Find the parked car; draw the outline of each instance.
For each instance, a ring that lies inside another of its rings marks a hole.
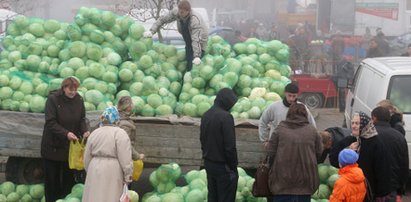
[[[183,38],[182,35],[175,30],[162,30],[163,38],[163,39],[162,43],[167,44],[174,45],[178,48],[183,48],[185,47],[185,43]],[[233,28],[227,27],[214,27],[209,30],[209,36],[213,36],[216,35],[220,36],[232,45],[234,44],[235,40],[235,31]],[[154,41],[159,41],[158,36],[159,35],[154,35],[153,38]]]
[[[174,30],[162,30],[162,41],[160,41],[164,44],[173,45],[178,49],[184,49],[185,47],[185,42],[182,36],[178,31]],[[158,34],[157,34],[153,36],[153,41],[155,42],[159,42]]]
[[[217,27],[219,26],[212,28],[209,32],[209,36],[217,35],[220,36],[231,45],[233,45],[236,43],[240,42],[240,40],[238,36],[236,36],[236,30],[230,27]]]

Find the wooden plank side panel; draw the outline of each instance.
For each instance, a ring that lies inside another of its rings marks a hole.
[[[256,142],[260,143],[258,131],[258,129],[254,128],[236,128],[236,139],[241,141],[248,142]]]
[[[136,123],[137,130],[136,131],[137,140],[136,147],[137,151],[146,154],[146,162],[153,163],[162,163],[175,162],[182,165],[191,165],[200,166],[202,163],[202,159],[201,146],[199,138],[199,126],[174,125],[164,124],[148,124]],[[239,166],[246,168],[255,168],[264,154],[262,145],[258,138],[258,129],[236,128],[237,149],[239,160]]]
[[[192,125],[179,125],[165,124],[147,123],[135,122],[137,128],[136,132],[137,140],[136,147],[137,151],[146,154],[146,161],[149,163],[164,163],[175,162],[184,165],[193,165],[198,166],[202,164],[201,144],[199,139],[200,127]],[[40,154],[41,136],[10,134],[0,134],[0,156],[12,156],[40,158]],[[237,148],[240,166],[244,167],[255,167],[260,159],[260,157],[263,153],[262,146],[258,138],[258,130],[255,128],[236,128],[236,132]]]
[[[0,148],[0,156],[7,156],[20,157],[37,158],[41,158],[40,154],[40,150],[35,150],[23,149],[5,148]]]
[[[201,159],[201,152],[200,148],[196,149],[185,148],[179,147],[166,147],[158,146],[156,147],[145,147],[145,151],[143,152],[146,152],[148,157],[152,157],[168,159],[170,158],[189,159]]]
[[[201,150],[199,138],[199,126],[193,126],[179,125],[144,123],[136,123],[136,150],[145,154],[145,161],[149,163],[165,163],[174,162],[183,165],[201,165]]]
[[[186,138],[197,138],[199,134],[199,127],[197,126],[180,125],[164,124],[158,124],[136,123],[136,130],[137,136],[143,136],[158,137],[156,136],[165,137]]]
[[[11,156],[28,157],[32,157],[39,158],[40,156],[40,152],[41,136],[21,135],[15,135],[3,134],[0,138],[0,156]]]

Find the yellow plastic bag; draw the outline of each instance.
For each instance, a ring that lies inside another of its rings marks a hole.
[[[70,169],[83,170],[84,168],[84,155],[85,145],[84,140],[83,138],[80,142],[79,140],[74,141],[70,141],[69,152],[69,160],[68,158],[69,163],[69,167]]]
[[[137,181],[140,177],[141,174],[143,170],[143,167],[144,165],[142,160],[137,160],[133,161],[133,163],[134,168],[133,170],[132,179],[133,181]]]

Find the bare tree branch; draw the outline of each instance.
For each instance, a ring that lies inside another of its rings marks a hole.
[[[132,2],[128,12],[127,12],[130,16],[139,21],[143,23],[145,22],[152,21],[157,21],[164,13],[161,11],[168,10],[172,10],[179,1],[180,0],[132,0]],[[162,40],[162,35],[160,30],[158,33],[158,37],[161,42]],[[163,26],[161,29],[165,29]]]
[[[31,4],[26,1],[22,0],[0,0],[0,8],[11,10],[15,12],[23,15],[30,11],[34,10],[34,4]],[[35,6],[39,6],[38,4]]]
[[[171,10],[176,4],[180,0],[133,0],[131,5],[132,5],[129,10],[130,15],[136,19],[142,22],[145,22],[151,19],[157,20],[157,19],[161,17],[161,11],[162,9]]]

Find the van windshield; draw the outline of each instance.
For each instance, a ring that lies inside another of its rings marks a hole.
[[[391,102],[397,106],[403,113],[407,113],[410,114],[411,112],[411,87],[410,89],[411,83],[411,76],[407,75],[403,75],[399,76],[393,76],[391,79],[387,99],[391,100]]]

